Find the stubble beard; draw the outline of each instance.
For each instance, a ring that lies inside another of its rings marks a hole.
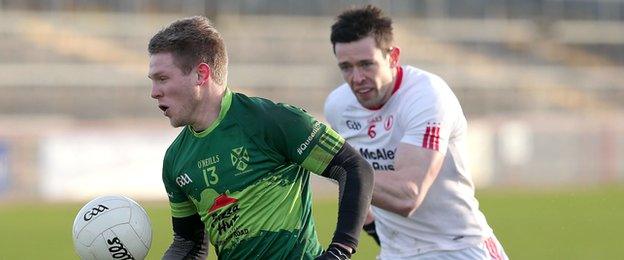
[[[183,123],[179,120],[175,119],[172,117],[169,118],[171,126],[175,128],[176,128],[187,125],[188,124]]]
[[[365,100],[358,97],[358,102],[364,107],[370,109],[378,106],[378,97],[367,99]]]
[[[192,112],[196,110],[198,102],[193,100],[188,100],[185,102],[183,102],[183,104],[178,111],[177,117],[171,116],[170,117],[170,123],[174,128],[181,127],[193,124],[192,120],[194,112]]]
[[[184,112],[185,110],[183,106],[177,113],[170,113],[168,119],[169,117],[170,125],[175,128],[176,128],[188,125],[189,124],[188,120],[183,117]]]

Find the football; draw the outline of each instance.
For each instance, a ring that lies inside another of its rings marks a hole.
[[[75,250],[81,259],[144,259],[151,245],[152,235],[152,231],[149,218],[145,210],[137,203],[133,200],[124,196],[114,195],[116,196],[104,196],[96,198],[89,202],[81,208],[75,218],[73,225],[73,241]]]

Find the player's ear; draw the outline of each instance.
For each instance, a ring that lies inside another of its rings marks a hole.
[[[204,85],[210,78],[211,69],[209,65],[205,63],[200,63],[197,67],[197,85]]]
[[[390,59],[390,64],[392,68],[399,66],[400,48],[396,46],[393,46],[390,51],[389,53]]]

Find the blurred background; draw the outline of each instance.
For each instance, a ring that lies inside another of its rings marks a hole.
[[[578,201],[583,191],[608,190],[615,193],[599,193],[584,206],[609,205],[604,212],[570,206],[567,214],[554,210],[554,226],[569,214],[582,213],[620,217],[624,174],[624,0],[487,0],[469,1],[435,0],[324,1],[264,0],[113,0],[99,1],[77,0],[0,0],[0,214],[20,202],[84,202],[102,194],[123,194],[145,201],[160,201],[166,199],[160,176],[163,152],[180,130],[171,128],[149,95],[147,42],[153,34],[176,19],[192,15],[207,15],[225,37],[230,59],[229,87],[234,90],[299,106],[321,119],[324,99],[342,80],[336,65],[329,40],[330,27],[338,13],[350,5],[372,3],[382,8],[394,18],[395,38],[401,48],[401,63],[418,67],[437,74],[446,80],[460,100],[469,122],[471,168],[488,221],[500,224],[499,239],[511,246],[512,255],[521,256],[537,249],[529,243],[521,245],[515,232],[527,227],[527,218],[512,219],[519,211],[505,192],[520,190],[529,205],[535,193],[547,202],[541,210],[552,210],[563,194],[571,195],[564,202]],[[601,247],[590,238],[582,245],[592,248],[586,256],[600,256],[600,251],[623,252],[616,241]],[[563,246],[541,254],[557,259],[589,259],[575,253],[562,258]],[[603,237],[605,232],[624,231],[620,220],[603,219],[611,225],[594,235]],[[335,188],[322,180],[314,179],[316,195]],[[604,220],[595,218],[569,226],[593,225]],[[501,207],[508,209],[497,218],[494,212]],[[538,259],[529,254],[518,259]]]

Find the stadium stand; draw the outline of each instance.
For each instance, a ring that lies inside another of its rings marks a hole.
[[[396,37],[402,49],[402,61],[435,72],[447,80],[459,98],[482,143],[491,146],[485,156],[475,161],[487,181],[513,185],[570,182],[624,180],[624,80],[624,0],[503,0],[457,1],[435,0],[411,1],[387,0],[373,2],[392,13],[396,21]],[[212,18],[225,37],[230,53],[230,86],[236,90],[298,105],[316,115],[321,115],[324,97],[342,80],[338,74],[328,38],[332,17],[352,1],[214,1],[114,0],[108,1],[46,0],[6,1],[0,1],[0,84],[0,142],[11,144],[10,172],[16,172],[14,191],[36,181],[40,169],[30,163],[37,160],[41,127],[60,129],[91,127],[95,120],[100,127],[120,127],[119,122],[146,122],[151,126],[164,126],[153,122],[162,119],[149,96],[146,44],[150,36],[162,26],[177,18],[195,14],[204,14]],[[507,133],[523,133],[529,146],[521,149],[508,143]],[[535,180],[532,176],[536,172],[550,173]],[[37,192],[20,192],[32,195]]]

